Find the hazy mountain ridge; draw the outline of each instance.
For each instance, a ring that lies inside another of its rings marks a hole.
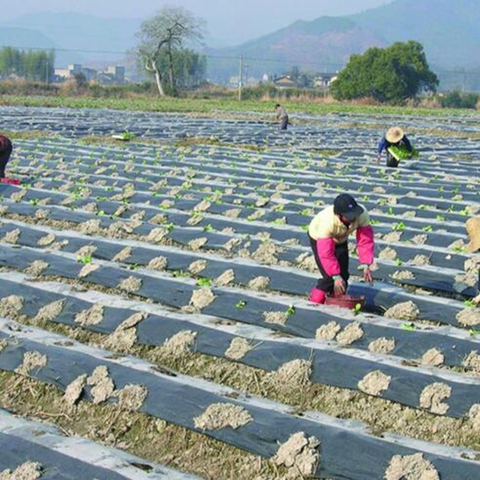
[[[205,48],[204,52],[208,57],[208,76],[213,80],[225,80],[238,74],[240,54],[244,57],[244,73],[258,78],[264,73],[281,74],[294,66],[313,71],[336,71],[346,64],[351,53],[361,53],[373,46],[386,46],[396,41],[416,40],[423,44],[430,64],[441,69],[463,67],[474,70],[479,66],[480,37],[477,33],[477,26],[480,22],[480,0],[396,0],[391,3],[353,15],[336,17],[323,16],[311,21],[298,20],[281,29],[234,47],[218,48]],[[128,19],[104,18],[74,13],[38,13],[21,16],[11,22],[0,23],[0,44],[16,46],[20,48],[58,48],[57,58],[69,58],[59,67],[78,60],[86,64],[90,61],[108,60],[112,63],[120,63],[127,52],[135,46],[137,33],[143,19]]]

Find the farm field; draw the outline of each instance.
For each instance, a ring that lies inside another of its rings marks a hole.
[[[471,301],[477,294],[479,256],[467,253],[466,219],[480,212],[479,118],[475,116],[403,116],[400,122],[422,155],[394,170],[373,162],[380,134],[396,120],[392,114],[330,113],[324,117],[300,114],[286,133],[252,113],[226,117],[106,110],[1,106],[1,131],[9,131],[16,147],[6,173],[23,181],[20,186],[0,184],[0,478],[15,478],[27,472],[28,478],[70,478],[74,472],[90,468],[89,478],[323,479],[384,480],[480,479],[480,311]],[[306,299],[318,276],[305,229],[314,215],[342,192],[349,192],[370,211],[375,237],[374,286],[365,285],[360,279],[354,240],[351,245],[349,294],[367,296],[364,312],[314,305]],[[131,142],[113,141],[112,135],[124,132],[135,134]]]

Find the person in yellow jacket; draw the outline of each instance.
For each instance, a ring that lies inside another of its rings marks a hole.
[[[308,229],[308,234],[312,250],[321,275],[315,288],[312,289],[309,300],[319,304],[324,303],[328,294],[334,293],[338,295],[346,292],[348,284],[349,274],[348,268],[349,264],[348,238],[351,233],[356,232],[357,248],[364,279],[372,285],[373,279],[370,268],[374,258],[374,233],[369,221],[369,216],[366,208],[358,204],[350,194],[340,194],[334,200],[333,205],[325,208],[312,219]]]
[[[478,253],[480,250],[480,217],[471,217],[466,222],[466,228],[470,241],[466,248],[469,253]],[[472,300],[476,305],[480,305],[480,293]],[[480,268],[478,274],[478,289],[480,292]]]

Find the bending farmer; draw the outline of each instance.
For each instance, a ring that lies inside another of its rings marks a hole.
[[[5,179],[5,169],[8,162],[10,158],[12,151],[12,144],[9,138],[1,134],[0,135],[0,179]]]
[[[349,262],[348,239],[350,233],[356,231],[357,248],[364,280],[372,284],[373,280],[370,268],[374,258],[374,232],[369,223],[369,216],[367,210],[362,206],[357,204],[356,200],[349,194],[341,194],[335,198],[333,205],[325,208],[312,219],[308,229],[308,234],[315,259],[321,275],[315,288],[312,289],[309,300],[315,303],[325,303],[326,295],[333,293],[340,295],[346,292],[349,278]]]
[[[379,143],[378,148],[377,163],[379,162],[383,151],[385,150],[387,154],[387,159],[386,163],[387,167],[397,167],[400,160],[413,157],[414,156],[418,156],[418,153],[400,127],[393,127],[388,130]]]
[[[470,241],[468,245],[467,243],[466,249],[469,253],[473,253],[480,254],[480,217],[472,217],[466,221],[466,228]],[[480,268],[478,268],[478,286],[479,294],[472,300],[475,305],[480,305]],[[477,263],[477,267],[480,267],[480,263]]]
[[[286,130],[289,122],[289,118],[286,110],[284,107],[277,103],[275,107],[276,115],[277,120],[280,120],[280,129],[282,130]]]

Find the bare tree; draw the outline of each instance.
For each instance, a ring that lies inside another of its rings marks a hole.
[[[204,33],[204,21],[195,17],[188,11],[180,7],[164,7],[155,16],[143,22],[137,35],[139,42],[137,53],[140,58],[145,69],[154,75],[160,97],[165,95],[165,79],[168,78],[172,93],[176,95],[176,83],[174,65],[174,50],[183,48],[186,41],[201,43]],[[162,66],[161,57],[165,52],[167,56],[167,72]]]

